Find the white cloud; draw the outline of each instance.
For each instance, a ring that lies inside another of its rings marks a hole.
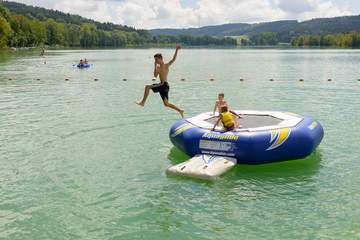
[[[117,15],[116,19],[119,23],[143,28],[152,28],[162,26],[174,27],[175,26],[183,26],[194,25],[197,21],[194,14],[196,10],[190,8],[184,7],[180,4],[180,0],[174,0],[170,1],[166,0],[125,0],[122,2],[120,2],[117,8]]]
[[[287,19],[294,19],[303,20],[318,17],[328,17],[351,14],[350,10],[336,6],[331,0],[234,0],[197,0],[197,8],[182,7],[180,0],[123,0],[117,8],[117,12],[116,21],[123,24],[145,28],[172,27],[193,27],[234,22],[260,22]]]
[[[226,1],[218,0],[199,0],[199,8],[196,14],[200,17],[201,25],[214,24],[226,23],[233,22],[254,22],[274,20],[282,19],[285,16],[283,12],[277,9],[267,0],[224,0]]]
[[[56,2],[53,8],[69,13],[77,14],[82,16],[85,17],[93,19],[98,21],[105,22],[113,21],[113,19],[110,13],[108,3],[104,0],[91,1],[87,0],[64,0],[60,1],[56,1]]]
[[[111,6],[113,1],[99,0],[59,0],[55,1],[51,0],[15,0],[18,2],[24,3],[30,5],[44,7],[50,9],[55,9],[66,13],[77,14],[87,18],[103,22],[111,21],[115,21],[111,12]]]
[[[331,1],[327,0],[326,1],[322,0],[294,0],[290,1],[286,0],[277,0],[277,6],[286,13],[286,18],[292,18],[301,20],[314,18],[325,17],[329,17],[345,15],[350,15],[353,13],[346,7],[340,7],[336,5]]]
[[[278,4],[277,2],[278,7],[286,12],[293,13],[297,13],[295,14],[311,11],[314,7],[311,2],[312,1],[302,0],[291,0],[293,1],[285,0],[278,0]]]
[[[117,21],[122,24],[140,26],[144,28],[167,27],[186,27],[201,26],[213,24],[217,24],[242,21],[243,22],[265,21],[270,20],[279,19],[285,16],[284,12],[272,8],[268,1],[258,0],[199,0],[196,8],[182,7],[180,0],[174,0],[170,1],[164,0],[125,0],[119,4],[117,11]]]
[[[193,0],[192,4],[182,4],[182,0],[74,0],[18,0],[19,2],[56,9],[62,11],[79,15],[103,22],[108,21],[146,29],[153,28],[176,27],[196,27],[216,24],[246,22],[249,23],[288,19],[295,19],[302,20],[320,17],[329,17],[352,14],[347,5],[343,6],[334,3],[335,0]]]

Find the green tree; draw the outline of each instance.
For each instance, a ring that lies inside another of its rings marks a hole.
[[[80,46],[80,26],[72,24],[68,25],[67,26],[67,35],[68,45],[72,47],[76,47]]]
[[[1,6],[1,2],[0,4],[0,16],[4,17],[7,21],[10,21],[11,16],[8,10],[5,8]]]
[[[358,47],[356,48],[360,47],[360,34],[358,33],[353,33],[352,36],[352,47]]]
[[[262,32],[264,33],[257,34],[250,37],[250,41],[251,41],[253,45],[275,45],[279,43],[276,33],[270,32]]]
[[[97,46],[98,42],[98,37],[96,25],[92,24],[84,23],[86,24],[82,24],[80,28],[80,43],[82,47],[92,47]]]
[[[131,45],[136,45],[140,43],[140,41],[139,34],[136,32],[127,32],[126,35],[126,40],[127,38],[126,42]]]
[[[66,44],[65,43],[65,26],[63,23],[59,23],[55,22],[56,21],[52,19],[48,19],[45,23],[47,35],[47,44],[50,45],[68,45]]]
[[[4,17],[0,16],[0,48],[3,48],[8,46],[8,42],[9,38],[11,35],[11,29],[10,25]]]
[[[31,41],[35,47],[36,46],[43,45],[46,41],[47,39],[46,28],[44,23],[36,20],[32,21],[31,21],[29,25],[30,26],[31,38],[32,39]]]
[[[25,17],[20,15],[13,15],[12,17],[11,15],[10,25],[13,31],[12,34],[10,41],[10,45],[12,46],[21,47],[29,46],[31,41],[30,39],[31,35],[30,31],[29,22],[28,18]]]
[[[127,40],[126,33],[121,31],[114,31],[111,36],[112,38],[112,46],[118,47],[122,47],[126,46],[127,42]]]

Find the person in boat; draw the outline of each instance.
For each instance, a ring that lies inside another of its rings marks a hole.
[[[183,117],[184,117],[184,110],[181,109],[175,105],[169,102],[169,92],[170,88],[168,82],[168,75],[170,66],[174,63],[177,57],[178,51],[179,51],[181,47],[178,43],[176,46],[176,50],[172,59],[167,63],[164,62],[162,55],[158,53],[154,55],[154,76],[155,78],[159,76],[160,80],[160,83],[145,86],[144,94],[142,100],[138,102],[135,103],[143,107],[145,104],[150,91],[151,90],[155,93],[159,93],[163,101],[165,107],[168,107],[176,111]]]
[[[226,133],[228,131],[233,131],[237,128],[239,128],[242,126],[237,122],[236,117],[238,117],[238,114],[228,109],[228,106],[222,106],[220,110],[220,112],[219,117],[214,126],[212,130],[213,132],[221,120]]]
[[[84,64],[88,64],[88,61],[85,57],[84,62]]]
[[[80,59],[79,64],[80,65],[82,66],[84,64],[84,60],[82,59]]]
[[[224,99],[224,93],[219,93],[218,95],[218,99],[215,104],[213,112],[213,114],[214,116],[216,112],[220,113],[221,107],[226,106],[228,107],[228,105],[226,101]]]

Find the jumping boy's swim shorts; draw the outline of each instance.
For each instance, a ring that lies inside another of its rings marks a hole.
[[[168,101],[169,99],[168,95],[169,91],[169,83],[168,85],[167,81],[162,82],[157,84],[152,84],[151,87],[152,91],[155,93],[159,92],[160,95],[163,100],[166,98]]]

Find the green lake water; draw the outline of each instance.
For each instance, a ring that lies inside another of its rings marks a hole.
[[[214,182],[167,176],[164,172],[168,167],[190,158],[173,147],[168,137],[169,128],[180,116],[174,111],[164,108],[158,95],[151,94],[144,109],[133,103],[143,95],[143,85],[152,83],[153,53],[162,52],[166,60],[172,56],[173,49],[127,49],[123,50],[75,50],[49,51],[44,59],[34,53],[0,54],[0,239],[221,239],[360,239],[360,80],[360,50],[290,50],[182,49],[169,74],[170,100],[186,110],[188,116],[212,110],[218,92],[223,92],[232,109],[247,109],[288,111],[312,116],[322,123],[325,133],[324,139],[314,154],[305,159],[257,166],[239,165]],[[88,58],[94,66],[88,69],[80,70],[72,66],[81,58]]]

